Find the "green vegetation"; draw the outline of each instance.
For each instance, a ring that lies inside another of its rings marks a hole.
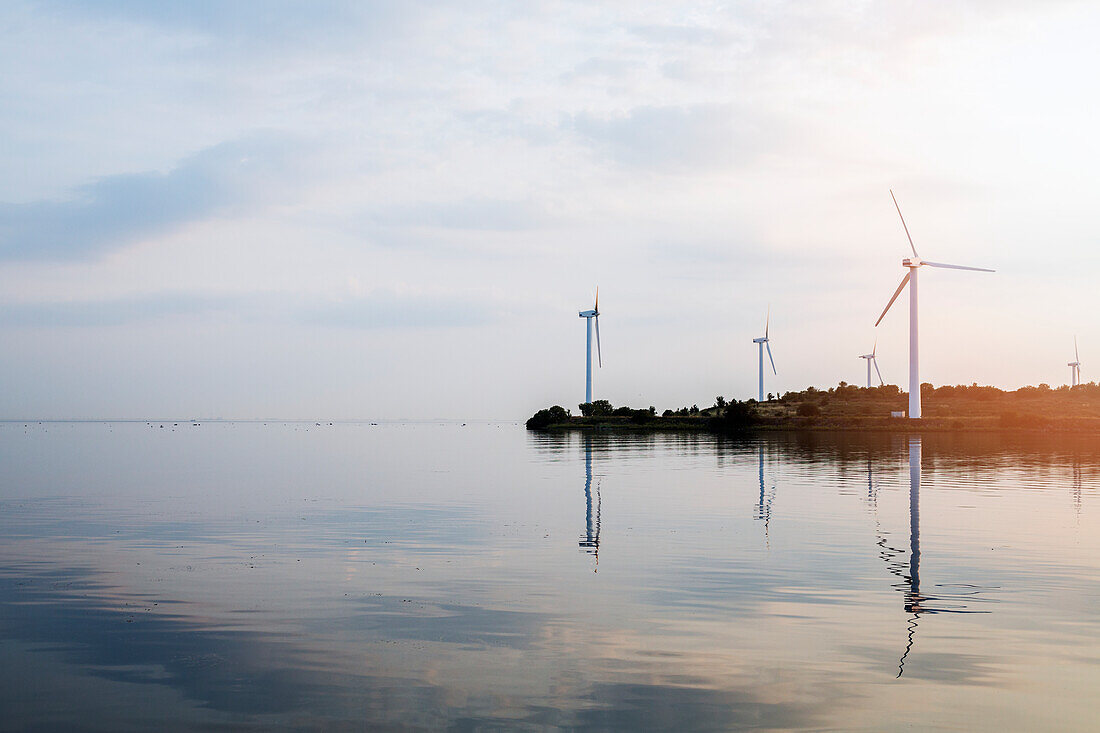
[[[749,430],[760,423],[758,410],[747,402],[732,400],[728,402],[719,397],[716,401],[712,416],[708,419],[707,428],[713,432],[734,433]]]
[[[788,392],[764,402],[728,400],[718,395],[711,407],[701,408],[697,405],[664,410],[659,416],[655,407],[643,408],[615,407],[605,399],[579,405],[581,416],[574,416],[560,406],[538,411],[526,424],[529,429],[608,428],[634,428],[650,430],[692,430],[722,432],[734,432],[752,429],[860,429],[898,431],[1063,430],[1100,432],[1100,384],[1094,383],[1053,388],[1045,384],[1008,390],[974,384],[936,387],[925,382],[922,386],[923,419],[916,421],[890,416],[907,411],[908,395],[892,384],[867,389],[842,382],[828,391],[810,387],[798,392]]]
[[[560,425],[568,422],[571,417],[569,411],[556,405],[550,408],[537,411],[532,417],[527,420],[526,425],[526,429],[545,429],[553,425]]]

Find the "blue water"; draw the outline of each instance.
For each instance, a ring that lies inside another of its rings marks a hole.
[[[1059,437],[773,434],[737,441],[690,435],[538,435],[511,424],[155,423],[0,423],[0,730],[598,729],[805,730],[1085,730],[1093,727],[1100,670],[1100,450],[1092,439]]]

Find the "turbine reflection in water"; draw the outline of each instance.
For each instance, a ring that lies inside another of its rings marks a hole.
[[[968,585],[965,591],[951,594],[941,593],[934,596],[927,596],[921,593],[920,566],[921,556],[920,533],[920,492],[922,473],[922,445],[920,436],[910,436],[909,441],[909,505],[910,539],[908,573],[899,573],[899,563],[893,563],[892,572],[899,574],[903,581],[899,586],[904,594],[904,611],[909,614],[906,646],[899,660],[897,678],[903,675],[906,661],[914,646],[916,633],[922,614],[955,613],[989,613],[989,611],[969,609],[963,605],[959,607],[948,607],[941,602],[958,602],[964,594],[971,600],[982,590],[978,586]],[[883,540],[879,541],[880,546],[887,550]],[[896,553],[897,549],[888,548]]]
[[[585,434],[584,439],[585,463],[586,532],[578,545],[585,551],[593,555],[598,567],[598,561],[600,534],[600,519],[601,501],[600,490],[598,481],[595,490],[595,506],[594,508],[592,485],[592,449],[591,436]]]
[[[1079,458],[1075,457],[1072,468],[1073,478],[1073,489],[1072,493],[1075,515],[1075,525],[1079,527],[1080,521],[1080,517],[1082,497],[1082,471]]]
[[[759,495],[755,518],[764,521],[765,536],[766,540],[769,536],[771,508],[775,493],[775,486],[773,485],[769,491],[765,491],[764,464],[764,446],[762,442],[758,445],[758,469]]]

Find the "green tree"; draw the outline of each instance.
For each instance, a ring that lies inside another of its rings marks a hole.
[[[717,432],[730,433],[741,432],[749,429],[760,421],[752,401],[739,401],[732,398],[720,412],[718,416],[710,419],[707,424],[709,428]]]
[[[568,421],[570,417],[569,411],[560,406],[556,405],[550,408],[539,410],[530,418],[526,421],[526,428],[530,430],[538,430],[548,428],[550,425],[563,423]]]

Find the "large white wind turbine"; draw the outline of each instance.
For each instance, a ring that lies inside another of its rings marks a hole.
[[[877,365],[876,351],[877,349],[877,338],[872,351],[870,354],[861,355],[859,358],[866,360],[867,366],[867,387],[871,389],[872,385],[871,369],[872,363],[874,363],[874,367],[880,381],[880,385],[884,384],[881,374]]]
[[[1074,337],[1075,349],[1075,361],[1066,364],[1071,367],[1071,386],[1078,386],[1080,382],[1080,370],[1079,372],[1080,363],[1076,336]]]
[[[758,374],[758,402],[764,402],[764,374],[763,355],[765,347],[773,370],[773,374],[777,374],[770,349],[768,333],[770,324],[770,308],[769,309],[766,318],[765,336],[753,339],[753,342],[757,344],[759,353]]]
[[[922,260],[917,253],[903,216],[891,189],[891,195],[902,222],[914,256],[902,260],[902,264],[908,271],[875,324],[876,328],[907,284],[910,286],[910,333],[909,356],[909,405],[908,418],[919,419],[921,415],[921,405],[919,367],[918,310],[918,269],[923,266],[939,268],[989,272],[995,272],[990,269],[940,263]]]
[[[596,288],[595,304],[593,309],[579,312],[579,316],[586,319],[587,332],[586,351],[586,392],[585,403],[592,403],[592,368],[591,353],[593,330],[593,321],[595,321],[596,342],[599,365],[602,369],[602,354],[600,348],[600,341],[598,321],[598,287]]]

